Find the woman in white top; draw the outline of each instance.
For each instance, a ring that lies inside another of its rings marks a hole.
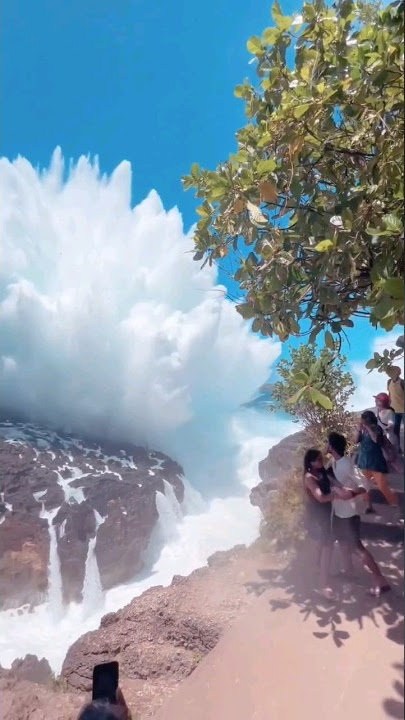
[[[345,500],[337,498],[332,501],[333,519],[333,536],[339,543],[345,563],[345,570],[349,573],[354,572],[353,563],[353,556],[357,555],[364,565],[373,575],[374,586],[370,589],[369,594],[376,597],[390,590],[390,586],[373,557],[361,541],[361,522],[360,515],[366,510],[367,496],[370,486],[367,480],[354,465],[352,460],[346,453],[347,442],[345,437],[335,432],[331,432],[328,439],[328,452],[333,458],[333,471],[337,482],[341,485],[352,490],[354,498]]]
[[[395,412],[390,406],[390,401],[388,393],[379,393],[375,398],[378,422],[385,435],[394,448],[398,450],[398,439],[395,430]]]

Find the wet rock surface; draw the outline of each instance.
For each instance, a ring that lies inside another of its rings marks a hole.
[[[2,580],[1,609],[17,607],[26,604],[35,605],[44,601],[48,589],[50,548],[50,526],[54,526],[62,580],[63,602],[81,601],[90,539],[97,533],[95,550],[102,587],[107,589],[133,578],[142,567],[144,554],[157,521],[156,492],[165,492],[170,485],[180,503],[183,499],[182,467],[163,454],[135,446],[96,443],[27,423],[4,420],[0,423],[0,567]]]

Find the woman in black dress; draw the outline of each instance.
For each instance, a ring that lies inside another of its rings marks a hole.
[[[334,600],[334,594],[329,582],[329,573],[333,543],[332,528],[332,501],[337,498],[343,500],[352,498],[353,494],[350,489],[333,486],[325,469],[322,454],[318,449],[310,449],[305,453],[304,464],[304,485],[306,497],[306,525],[309,536],[317,543],[320,563],[321,585],[321,593],[328,600]]]

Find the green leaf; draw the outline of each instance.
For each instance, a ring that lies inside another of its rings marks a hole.
[[[273,158],[269,158],[271,159],[262,160],[259,162],[256,169],[259,176],[266,175],[267,175],[273,171],[276,167],[276,162]]]
[[[242,303],[236,306],[236,308],[237,312],[245,319],[251,319],[255,316],[255,312],[250,304],[246,303]]]
[[[326,331],[325,336],[325,344],[327,348],[333,351],[335,348],[335,343],[332,334],[328,331]]]
[[[257,333],[261,331],[262,326],[263,322],[262,318],[256,318],[253,323],[252,326],[252,331],[255,333]]]
[[[299,389],[296,393],[286,400],[286,405],[293,405],[299,402],[306,390],[306,387],[304,387]]]
[[[263,43],[267,45],[272,45],[277,41],[280,36],[280,30],[276,28],[266,28],[262,36]]]
[[[324,409],[328,410],[332,410],[333,406],[332,402],[329,397],[322,393],[318,390],[312,387],[309,390],[309,394],[311,399],[313,403],[321,405]]]
[[[400,300],[404,298],[404,282],[402,278],[389,278],[384,281],[383,288],[385,292],[393,298]]]
[[[294,117],[298,119],[299,118],[303,116],[311,107],[311,103],[304,103],[293,108],[293,113]]]
[[[294,382],[299,383],[297,384],[307,385],[309,381],[309,376],[306,372],[302,371],[299,371],[299,372],[293,375],[293,378]]]
[[[320,242],[316,245],[314,249],[318,252],[327,252],[332,249],[334,245],[332,241],[333,240],[327,239]]]
[[[342,212],[342,214],[341,214],[344,225],[345,228],[350,230],[352,228],[353,224],[353,214],[350,208],[345,208]]]
[[[371,370],[376,368],[377,364],[375,360],[373,359],[369,359],[371,360],[368,360],[365,366],[367,370],[368,369]]]
[[[403,230],[403,224],[401,220],[396,215],[392,214],[387,215],[383,216],[383,222],[387,230],[393,233],[397,234],[401,234]]]
[[[250,53],[254,55],[261,55],[265,52],[261,42],[260,38],[256,36],[252,36],[247,42],[247,48]]]
[[[201,217],[206,218],[210,218],[211,216],[211,209],[210,205],[206,202],[205,202],[200,206],[196,208],[196,211]]]
[[[218,199],[226,195],[229,189],[229,185],[225,179],[218,176],[215,180],[210,183],[209,190],[209,195],[212,200]]]
[[[386,296],[380,300],[374,308],[373,312],[376,318],[381,321],[383,319],[392,312],[393,304],[393,300]]]
[[[286,30],[290,27],[292,23],[292,17],[283,16],[281,8],[277,0],[275,0],[271,11],[273,19],[277,26],[281,30]]]
[[[391,234],[391,232],[392,231],[375,228],[369,226],[369,227],[366,228],[365,232],[369,235],[374,237],[387,236]]]

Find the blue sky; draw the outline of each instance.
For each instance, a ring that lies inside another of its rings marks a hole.
[[[71,0],[64,2],[49,0],[3,0],[1,34],[2,52],[1,81],[2,121],[2,154],[12,158],[21,153],[34,164],[47,165],[55,146],[60,145],[65,156],[75,158],[82,154],[98,154],[102,170],[110,173],[122,159],[130,160],[133,167],[133,202],[139,202],[153,187],[158,191],[166,208],[176,205],[181,209],[186,229],[195,221],[193,196],[183,191],[180,179],[195,161],[212,168],[235,148],[235,131],[245,123],[242,102],[234,98],[233,89],[251,70],[246,45],[247,38],[271,24],[270,3],[262,0],[232,2],[228,0],[206,0],[204,4],[177,0],[154,2],[147,0]],[[351,334],[350,358],[366,360],[375,333],[367,323],[361,322]],[[300,9],[299,3],[283,2],[283,11],[290,14]]]

